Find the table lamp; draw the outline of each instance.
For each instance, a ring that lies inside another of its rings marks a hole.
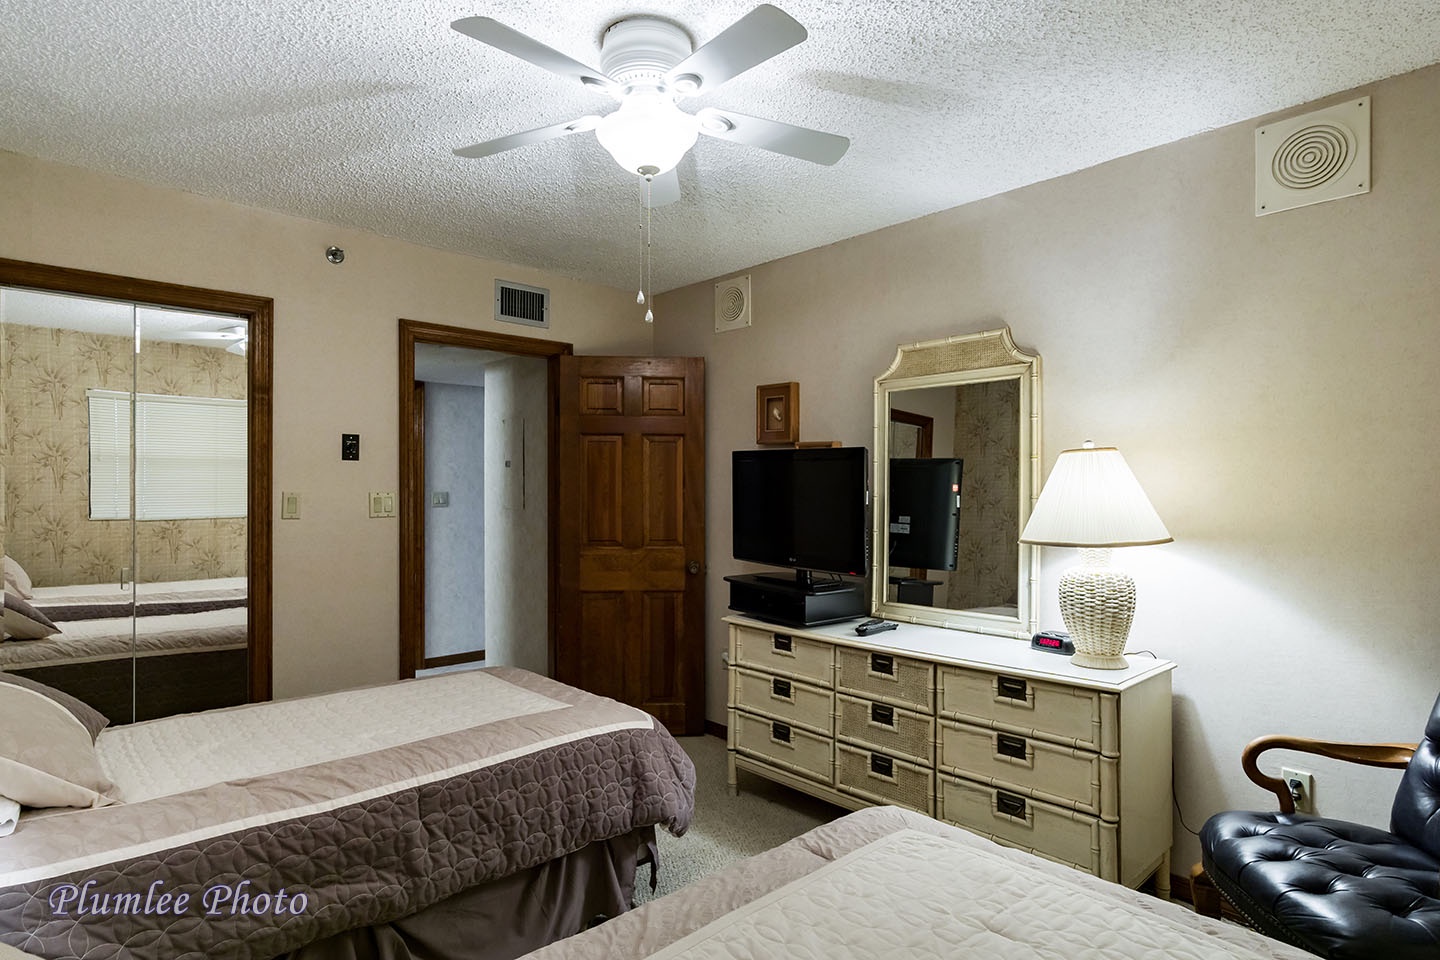
[[[1109,565],[1111,548],[1165,543],[1173,540],[1117,448],[1097,447],[1087,440],[1082,448],[1061,452],[1020,537],[1021,543],[1081,548],[1081,565],[1064,572],[1059,583],[1059,607],[1076,651],[1070,660],[1077,665],[1099,669],[1122,669],[1128,666],[1123,655],[1135,608],[1135,585],[1129,574]]]

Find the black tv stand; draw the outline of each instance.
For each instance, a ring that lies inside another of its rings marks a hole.
[[[841,581],[815,581],[809,571],[798,571],[794,578],[771,574],[732,575],[724,578],[730,585],[730,609],[753,617],[791,626],[811,626],[842,621],[863,616],[868,610],[862,582]]]

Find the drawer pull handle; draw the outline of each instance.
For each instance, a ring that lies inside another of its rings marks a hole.
[[[793,641],[790,636],[775,634],[773,637],[773,650],[777,652],[789,653],[793,651]]]
[[[1004,698],[1016,700],[1027,700],[1027,684],[1026,679],[1003,676],[997,678],[999,695]]]
[[[870,661],[870,668],[872,673],[880,674],[890,676],[894,676],[894,661],[892,656],[884,654],[871,654]]]
[[[772,722],[772,739],[783,743],[790,744],[792,734],[790,725],[778,722]]]
[[[1021,819],[1026,817],[1026,800],[1022,797],[997,790],[996,799],[996,809],[1000,814]]]
[[[895,725],[894,708],[886,705],[876,704],[871,704],[870,711],[871,722],[893,728]]]
[[[884,777],[893,779],[894,774],[893,769],[894,764],[891,758],[876,754],[871,754],[869,764],[871,773]]]
[[[792,690],[791,683],[786,680],[776,678],[772,680],[772,695],[777,698],[788,700],[792,700]]]
[[[1027,744],[1024,738],[999,733],[997,737],[997,753],[1001,756],[1022,760],[1027,759]]]

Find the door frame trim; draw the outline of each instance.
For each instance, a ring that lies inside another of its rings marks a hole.
[[[418,669],[424,669],[424,556],[423,419],[415,397],[415,346],[419,343],[464,347],[545,359],[547,363],[547,609],[548,629],[546,638],[549,673],[554,674],[556,653],[557,573],[558,454],[557,433],[559,357],[573,355],[572,343],[409,320],[399,319],[399,493],[397,506],[399,522],[399,679],[413,678]]]
[[[273,682],[272,510],[273,470],[273,298],[2,258],[0,258],[0,285],[36,289],[157,305],[229,313],[245,317],[248,325],[247,371],[248,467],[247,541],[249,699],[253,702],[271,699]]]

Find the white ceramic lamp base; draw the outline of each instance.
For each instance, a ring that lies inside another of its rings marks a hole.
[[[1135,608],[1135,585],[1130,575],[1109,565],[1109,549],[1081,549],[1082,564],[1065,572],[1059,581],[1059,605],[1062,617],[1076,650],[1070,661],[1076,665],[1098,669],[1123,669],[1129,666],[1123,655]]]

